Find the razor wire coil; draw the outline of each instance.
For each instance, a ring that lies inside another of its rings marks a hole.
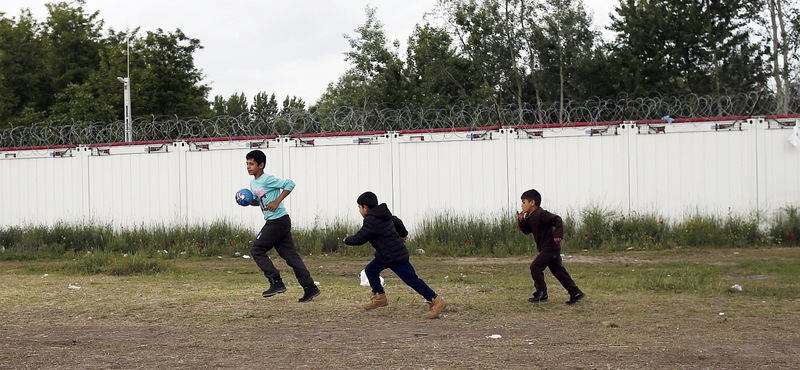
[[[800,110],[800,94],[793,95],[781,113],[776,95],[770,93],[752,92],[733,95],[713,96],[688,95],[682,96],[603,99],[596,98],[583,101],[569,100],[563,103],[555,102],[497,106],[473,106],[462,104],[439,108],[359,109],[343,107],[325,115],[303,109],[289,109],[273,114],[251,112],[236,116],[219,116],[211,118],[147,117],[138,117],[132,123],[134,141],[173,141],[190,139],[255,137],[285,135],[380,131],[442,130],[493,126],[542,125],[554,129],[562,128],[568,123],[592,123],[621,121],[658,120],[665,116],[681,118],[737,117],[754,115],[795,114]],[[0,130],[0,147],[33,147],[66,145],[119,143],[125,141],[125,125],[123,121],[105,122],[77,122],[50,121],[32,126],[18,126]]]

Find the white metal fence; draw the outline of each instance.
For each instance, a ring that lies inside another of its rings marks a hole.
[[[674,221],[696,213],[721,215],[757,212],[767,215],[781,207],[800,203],[800,151],[788,142],[797,120],[757,119],[673,124],[629,122],[604,126],[579,126],[552,128],[502,127],[489,130],[434,132],[399,132],[227,141],[183,141],[115,146],[82,146],[54,149],[0,150],[0,225],[51,225],[57,222],[110,224],[117,228],[208,224],[217,220],[254,228],[263,224],[257,207],[244,208],[234,203],[234,191],[249,185],[244,155],[257,146],[267,154],[266,172],[295,181],[297,186],[285,203],[296,227],[314,227],[337,221],[361,223],[354,199],[361,193],[370,189],[413,229],[422,219],[444,214],[485,217],[509,214],[519,207],[519,194],[532,187],[542,192],[544,209],[576,217],[581,210],[594,205],[629,214],[634,212],[656,213]]]

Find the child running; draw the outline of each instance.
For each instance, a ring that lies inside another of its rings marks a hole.
[[[362,228],[354,235],[347,236],[343,240],[346,245],[362,245],[369,241],[375,250],[375,258],[366,266],[365,270],[373,295],[371,301],[362,306],[367,310],[388,306],[388,301],[383,287],[380,281],[380,273],[387,268],[393,271],[402,281],[413,289],[424,298],[429,305],[429,311],[423,316],[427,319],[437,318],[442,310],[446,307],[447,303],[439,296],[421,279],[417,275],[414,268],[409,261],[409,253],[405,243],[408,232],[400,219],[392,214],[385,203],[379,204],[376,194],[366,191],[357,198],[359,210],[364,219]]]
[[[581,300],[585,295],[577,286],[563,265],[561,255],[561,242],[563,238],[563,223],[561,217],[540,208],[542,199],[540,193],[532,188],[521,195],[522,209],[517,215],[519,229],[525,234],[533,234],[538,253],[530,265],[530,272],[534,282],[535,292],[527,301],[536,303],[548,301],[547,286],[544,277],[544,269],[548,268],[567,291],[570,297],[566,304],[571,305]]]

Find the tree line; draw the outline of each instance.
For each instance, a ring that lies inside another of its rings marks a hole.
[[[628,96],[724,95],[763,90],[773,93],[778,101],[778,114],[793,113],[800,83],[800,8],[795,0],[619,0],[608,29],[615,37],[606,41],[592,25],[592,17],[581,0],[440,0],[408,37],[406,50],[401,51],[399,41],[388,39],[375,7],[365,7],[366,21],[350,34],[344,34],[351,48],[343,54],[351,67],[330,84],[319,100],[310,106],[298,96],[286,97],[280,103],[274,94],[260,92],[251,98],[241,94],[208,98],[210,87],[204,83],[202,70],[194,64],[193,52],[203,48],[200,41],[183,33],[179,28],[173,31],[105,30],[99,12],[87,13],[84,0],[46,4],[48,15],[43,22],[35,20],[27,8],[14,17],[0,11],[0,128],[49,122],[86,123],[115,121],[123,119],[123,89],[116,77],[136,75],[132,88],[134,117],[166,116],[187,117],[237,116],[247,113],[269,119],[288,111],[332,115],[342,106],[367,110],[408,107],[424,108],[460,105],[492,105],[533,108],[544,102],[564,105],[569,101]]]

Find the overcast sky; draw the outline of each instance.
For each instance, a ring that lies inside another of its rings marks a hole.
[[[275,95],[280,103],[287,95],[300,97],[309,105],[314,104],[329,85],[351,66],[344,61],[343,53],[351,50],[343,34],[355,36],[354,30],[365,22],[365,5],[377,8],[377,19],[382,23],[389,39],[401,41],[401,51],[405,51],[405,43],[416,24],[423,24],[425,13],[433,10],[436,0],[309,0],[305,1],[241,0],[86,0],[85,8],[88,13],[99,11],[99,17],[105,21],[104,32],[110,28],[120,31],[129,28],[141,27],[140,36],[146,31],[161,28],[167,32],[179,28],[189,37],[199,39],[204,48],[195,54],[195,64],[206,76],[204,82],[211,87],[210,100],[218,94],[227,99],[234,93],[244,93],[251,102],[254,95],[262,91]],[[44,4],[58,1],[3,0],[0,9],[8,17],[18,17],[21,8],[29,8],[38,21],[44,22],[47,14]],[[584,0],[587,10],[593,14],[596,27],[600,29],[609,23],[609,15],[619,0]],[[134,85],[136,81],[135,74],[130,77]]]

